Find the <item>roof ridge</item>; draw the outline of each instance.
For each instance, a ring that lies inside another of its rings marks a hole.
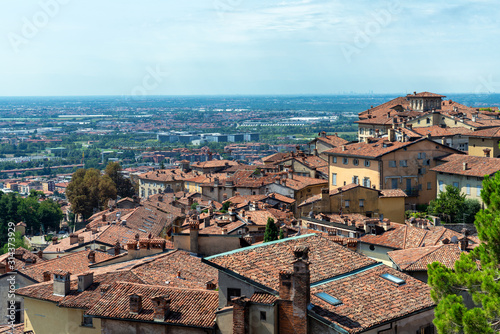
[[[438,248],[439,250],[439,245],[432,245],[434,246],[419,247],[417,248],[435,247],[437,248],[435,249],[431,249],[428,251],[424,253],[424,254],[414,261],[407,265],[403,268],[400,269],[406,269],[413,265],[424,258],[425,257],[436,251]]]
[[[314,233],[310,233],[308,234],[300,235],[298,236],[281,239],[260,244],[242,248],[214,255],[207,257],[204,258],[204,260],[211,260],[211,259],[236,253],[265,246],[279,243],[286,242],[303,238],[315,236],[319,236],[318,235]]]
[[[406,241],[407,237],[408,225],[405,225],[405,230],[403,238],[403,248],[401,249],[406,249]]]
[[[149,287],[162,288],[176,290],[181,290],[190,292],[193,291],[207,292],[212,293],[217,293],[218,295],[218,292],[214,290],[210,290],[199,288],[194,288],[178,287],[161,285],[155,284],[141,283],[122,281],[116,281],[114,286],[113,288],[119,287],[117,286],[120,285],[131,285],[138,286],[136,285]]]

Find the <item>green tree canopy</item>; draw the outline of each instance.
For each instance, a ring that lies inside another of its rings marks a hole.
[[[474,199],[467,199],[465,194],[461,193],[459,189],[451,185],[447,185],[444,192],[440,192],[437,198],[431,201],[428,210],[429,214],[436,215],[443,217],[445,221],[450,221],[454,223],[464,222],[465,223],[473,223],[475,215],[480,210],[480,202]]]
[[[477,228],[479,238],[483,242],[469,253],[462,253],[460,259],[455,263],[453,271],[436,261],[428,266],[428,283],[432,287],[431,296],[437,304],[434,323],[439,333],[462,333],[466,334],[487,333],[497,333],[500,329],[500,272],[499,268],[500,258],[500,173],[497,173],[494,178],[485,177],[481,194],[486,209],[480,211],[476,216],[475,224]],[[463,296],[470,296],[474,303],[474,307],[465,304]]]
[[[274,222],[274,219],[273,219],[269,217],[267,221],[267,223],[264,236],[264,242],[275,241],[273,240],[278,240],[279,236],[279,231],[277,227]]]
[[[107,204],[109,199],[113,199],[116,198],[116,188],[111,178],[107,175],[101,175],[100,171],[90,168],[92,169],[78,169],[73,175],[71,181],[67,187],[67,197],[72,206],[72,209],[75,214],[81,214],[85,219],[91,216],[95,211],[102,210]]]
[[[105,175],[109,176],[113,182],[116,188],[117,195],[123,198],[126,197],[131,197],[135,194],[135,190],[133,185],[130,179],[124,177],[121,173],[122,169],[121,165],[117,162],[110,162],[107,166],[105,170]]]

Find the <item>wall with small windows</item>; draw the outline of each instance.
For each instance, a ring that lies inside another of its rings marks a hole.
[[[437,173],[437,179],[436,186],[438,195],[441,191],[445,191],[446,185],[452,185],[460,189],[461,193],[465,194],[467,199],[477,199],[480,203],[484,203],[481,198],[480,193],[482,189],[482,184],[483,178],[481,177],[466,176],[462,175],[443,173]]]
[[[500,147],[499,149],[500,140],[493,138],[483,138],[469,137],[468,154],[472,156],[484,157],[485,155],[484,149],[490,149],[490,157],[497,158],[495,157],[500,157]]]
[[[379,175],[379,160],[356,157],[344,157],[340,156],[331,156],[329,160],[329,186],[330,190],[349,184],[354,183],[372,188],[379,189],[380,182]]]

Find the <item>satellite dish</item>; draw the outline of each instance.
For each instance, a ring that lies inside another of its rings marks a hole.
[[[459,243],[458,242],[458,237],[457,236],[453,236],[451,239],[451,242],[455,244]]]

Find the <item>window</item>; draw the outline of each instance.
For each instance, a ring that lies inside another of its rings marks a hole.
[[[369,178],[365,177],[363,180],[363,186],[365,187],[369,187],[371,186],[371,182]]]
[[[389,167],[396,167],[396,161],[394,160],[390,160],[389,163]]]
[[[438,181],[439,185],[439,190],[440,192],[444,191],[444,182],[442,181]]]
[[[432,183],[431,182],[427,182],[427,190],[431,190],[432,188]]]
[[[365,166],[368,167],[370,166],[370,160],[365,160],[364,163]]]
[[[93,327],[93,318],[88,316],[83,316],[82,325],[82,326],[89,327]]]
[[[323,292],[318,292],[320,293],[316,293],[315,295],[326,302],[334,306],[341,305],[342,303],[340,300],[332,296],[327,293]]]
[[[344,202],[345,208],[349,208],[350,206],[350,200],[345,200]]]
[[[478,184],[477,191],[476,195],[479,196],[481,195],[481,191],[482,187],[483,186],[479,185]]]
[[[466,184],[466,194],[469,195],[471,194],[470,184]]]
[[[359,207],[364,207],[364,199],[359,199]]]
[[[335,156],[333,157],[332,158],[332,163],[337,163],[337,157]]]
[[[420,327],[418,331],[417,330],[417,334],[433,334],[435,333],[434,326],[432,324],[428,324],[428,325]]]
[[[332,177],[331,184],[333,185],[337,185],[337,175],[336,173],[332,173]]]
[[[227,291],[227,300],[230,301],[234,297],[240,297],[241,295],[241,289],[237,288],[228,288]]]
[[[372,252],[373,251],[375,250],[375,246],[374,245],[370,245],[369,248]]]
[[[426,154],[425,152],[421,152],[419,153],[418,154],[418,159],[424,159],[426,158]]]
[[[398,179],[394,178],[392,179],[391,180],[391,189],[398,189]]]
[[[385,273],[379,276],[394,283],[398,285],[402,285],[405,284],[405,280],[388,273]]]
[[[459,183],[457,182],[453,182],[453,187],[458,188],[459,188]]]
[[[353,176],[352,179],[352,183],[357,184],[359,184],[359,180],[358,176]]]
[[[426,121],[427,124],[430,124],[431,122],[430,118],[427,118]]]
[[[429,166],[430,166],[430,159],[426,159],[428,160],[424,160],[424,165]]]
[[[349,163],[349,159],[344,157],[343,160],[343,164],[347,165]]]
[[[359,160],[357,159],[353,159],[353,165],[357,166],[359,164]]]
[[[423,187],[422,188],[422,184],[418,184],[418,190],[421,191]]]
[[[266,321],[267,315],[265,311],[260,311],[260,320],[262,321]]]
[[[422,175],[426,173],[426,169],[424,168],[419,168],[418,170],[418,174]]]
[[[400,167],[405,167],[409,166],[407,164],[407,160],[400,160],[399,163]]]

